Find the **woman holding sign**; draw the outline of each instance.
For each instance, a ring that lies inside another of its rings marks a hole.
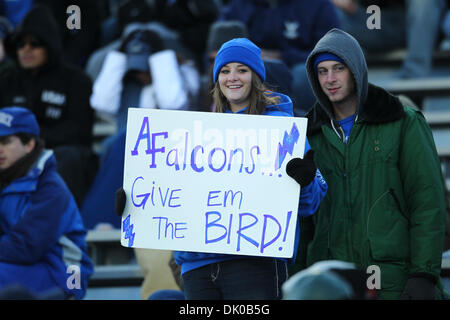
[[[186,299],[281,299],[281,286],[287,277],[287,263],[285,259],[207,253],[187,252],[175,252],[175,260],[181,267]],[[267,91],[263,84],[265,80],[265,69],[261,56],[261,51],[256,45],[246,38],[236,38],[223,44],[216,57],[213,72],[215,86],[212,92],[214,101],[214,111],[219,112],[279,116],[293,116],[293,104],[288,96],[275,92]],[[302,186],[300,196],[299,216],[309,216],[315,212],[325,194],[327,186],[316,167],[308,141],[306,141],[304,159],[296,158],[291,160],[286,167],[286,172]],[[299,238],[299,226],[297,226],[294,258]]]
[[[176,262],[180,266],[184,285],[185,299],[281,299],[281,286],[287,278],[287,260],[282,258],[256,257],[241,255],[176,251],[174,255]],[[293,116],[293,105],[289,97],[279,93],[266,90],[263,84],[265,80],[265,69],[259,48],[249,40],[245,38],[236,38],[223,44],[216,57],[213,72],[215,86],[213,90],[214,112],[262,115],[281,116],[289,117]],[[317,209],[326,192],[327,186],[315,164],[312,151],[306,139],[305,148],[305,155],[303,159],[295,158],[289,161],[286,167],[286,172],[301,185],[300,200],[298,215],[304,217],[312,215]],[[124,189],[119,189],[116,195],[116,210],[119,215],[123,213],[126,199]],[[295,260],[300,234],[299,223],[297,223],[293,260]]]

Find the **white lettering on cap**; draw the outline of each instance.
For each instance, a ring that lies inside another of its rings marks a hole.
[[[11,127],[12,122],[14,118],[13,116],[7,113],[1,112],[0,113],[0,124],[2,124],[6,126]]]

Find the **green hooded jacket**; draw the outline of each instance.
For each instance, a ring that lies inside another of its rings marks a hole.
[[[366,62],[362,50],[355,39],[341,30],[332,29],[319,41],[307,60],[308,77],[318,101],[308,114],[308,139],[315,152],[315,161],[328,184],[329,188],[317,214],[304,221],[302,237],[304,260],[308,266],[319,260],[339,260],[352,262],[365,271],[371,265],[379,266],[381,283],[380,298],[391,299],[399,298],[409,277],[420,276],[437,283],[442,296],[442,288],[439,279],[444,238],[445,210],[444,187],[440,163],[430,128],[420,112],[401,103],[399,99],[381,88],[368,83]],[[343,141],[343,131],[335,120],[330,102],[320,87],[314,68],[315,55],[328,51],[340,57],[353,74],[356,84],[358,98],[357,115],[346,145]]]

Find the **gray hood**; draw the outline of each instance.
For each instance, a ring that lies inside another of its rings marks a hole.
[[[367,64],[362,50],[359,44],[353,36],[339,29],[335,28],[325,34],[317,43],[315,47],[308,57],[306,63],[307,75],[311,86],[318,100],[320,105],[333,121],[334,117],[331,104],[328,98],[322,90],[317,78],[317,73],[314,72],[314,64],[315,58],[318,54],[328,52],[340,57],[345,63],[352,73],[356,83],[358,98],[357,114],[359,114],[366,100],[368,89]]]

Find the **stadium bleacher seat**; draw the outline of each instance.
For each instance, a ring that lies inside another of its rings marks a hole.
[[[119,230],[106,230],[104,231],[90,230],[87,235],[86,239],[89,254],[94,263],[94,273],[91,277],[86,295],[85,300],[111,300],[136,300],[141,299],[140,292],[140,287],[143,281],[143,275],[141,270],[135,259],[134,253],[133,249],[121,246],[120,239],[121,235]]]

